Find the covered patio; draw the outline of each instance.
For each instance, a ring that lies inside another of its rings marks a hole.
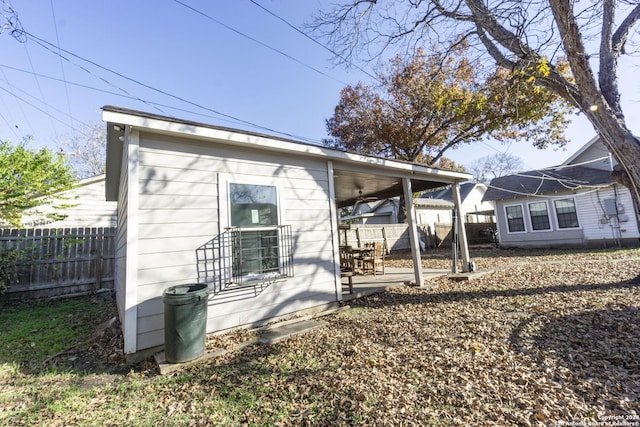
[[[366,200],[381,200],[398,196],[403,196],[410,244],[411,257],[413,261],[413,268],[394,269],[388,268],[384,275],[356,275],[352,278],[354,290],[353,294],[345,293],[338,295],[338,300],[344,300],[360,293],[376,289],[380,290],[389,287],[410,284],[421,287],[425,286],[425,280],[435,276],[461,272],[465,273],[473,270],[473,264],[470,260],[463,216],[461,210],[460,183],[471,179],[470,175],[463,173],[436,169],[414,163],[360,156],[352,153],[344,153],[344,158],[333,158],[330,165],[330,174],[333,178],[333,186],[330,190],[335,201],[335,211],[332,215],[338,224],[338,210]],[[460,251],[454,252],[451,270],[430,270],[421,268],[420,246],[418,236],[416,212],[414,206],[413,195],[418,192],[450,185],[452,189],[455,215],[456,246]],[[335,259],[339,259],[338,253],[340,244],[339,234],[335,234],[334,241]],[[340,265],[336,265],[336,276],[340,277]]]
[[[373,294],[383,292],[389,289],[410,285],[415,287],[415,271],[411,268],[389,267],[385,267],[385,273],[377,275],[355,275],[353,278],[353,293],[350,293],[349,286],[343,280],[342,289],[342,300],[347,301]],[[432,279],[451,274],[451,269],[433,269],[423,268],[422,271],[425,283]]]

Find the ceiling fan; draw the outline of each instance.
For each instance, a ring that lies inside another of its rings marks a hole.
[[[363,196],[362,189],[359,189],[358,193],[358,197],[356,201],[356,203],[367,203],[375,201],[379,200],[378,199],[377,197],[369,196]]]

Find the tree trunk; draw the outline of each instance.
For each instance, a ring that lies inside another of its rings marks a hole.
[[[604,144],[609,150],[618,163],[612,175],[612,178],[629,189],[638,209],[640,209],[640,142],[625,125],[623,121],[607,111],[601,111],[597,110],[593,112],[588,112],[588,117],[598,132]]]

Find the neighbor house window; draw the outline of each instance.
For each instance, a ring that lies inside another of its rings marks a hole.
[[[579,227],[579,225],[575,203],[574,198],[570,198],[566,199],[559,199],[554,201],[557,219],[559,228],[575,228]]]
[[[550,223],[549,219],[547,206],[546,202],[542,201],[542,202],[529,203],[529,212],[531,221],[531,225],[532,229],[537,231],[542,230],[550,230]]]
[[[514,205],[510,206],[506,206],[505,208],[507,220],[507,224],[509,232],[524,232],[525,228],[523,212],[521,205]]]

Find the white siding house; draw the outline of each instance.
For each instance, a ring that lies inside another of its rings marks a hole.
[[[79,181],[72,189],[62,192],[54,199],[51,205],[37,207],[37,210],[44,213],[53,212],[53,206],[68,205],[65,209],[55,211],[65,216],[64,219],[43,221],[42,216],[33,214],[26,214],[22,221],[22,227],[27,228],[37,227],[66,228],[109,227],[116,227],[116,211],[117,207],[115,202],[105,200],[105,174]]]
[[[397,224],[400,199],[398,196],[393,198],[368,202],[358,202],[354,205],[353,209],[349,215],[342,216],[340,219],[341,222],[356,224]]]
[[[452,223],[453,197],[451,188],[428,191],[424,192],[415,202],[419,224],[435,227],[435,224]],[[482,200],[487,189],[486,185],[481,183],[465,182],[460,185],[461,211],[466,223],[493,222],[493,206],[491,202]]]
[[[338,208],[354,204],[360,194],[384,198],[466,181],[470,175],[433,169],[419,165],[363,156],[270,136],[213,126],[114,107],[103,107],[103,118],[108,124],[106,197],[118,202],[118,230],[116,254],[116,298],[124,332],[125,352],[129,354],[164,345],[162,293],[168,286],[201,281],[199,251],[207,245],[222,245],[225,237],[247,246],[256,245],[253,258],[230,251],[228,269],[212,262],[214,273],[254,285],[225,289],[211,282],[207,326],[208,333],[244,326],[254,326],[297,313],[324,309],[342,299],[338,251]],[[279,235],[269,252],[259,243],[275,237],[276,230],[289,232],[290,248],[285,246],[286,239]],[[292,265],[286,272],[281,271],[287,260],[268,258],[272,252],[280,257],[289,251]],[[421,273],[416,269],[417,282]],[[419,250],[413,257],[419,260]]]
[[[640,233],[638,223],[638,211],[627,188],[612,181],[610,175],[615,164],[604,145],[598,138],[594,138],[560,166],[546,169],[519,173],[494,179],[485,195],[485,200],[494,201],[500,245],[504,247],[590,247],[639,246]]]

